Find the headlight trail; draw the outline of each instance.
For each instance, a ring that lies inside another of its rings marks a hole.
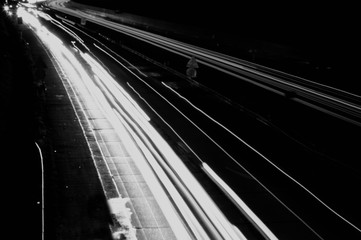
[[[78,18],[81,18],[99,25],[128,35],[135,38],[184,57],[194,56],[198,58],[198,62],[210,67],[277,94],[284,96],[290,91],[295,92],[296,96],[291,99],[307,106],[313,108],[356,125],[360,127],[361,108],[359,104],[361,97],[355,94],[321,84],[289,74],[229,56],[198,47],[145,31],[107,20],[107,19],[89,14],[85,11],[81,11],[68,8],[63,4],[65,0],[49,1],[49,7]]]
[[[93,66],[95,82],[74,55],[67,47],[65,47],[62,41],[40,24],[38,20],[25,11],[22,15],[34,29],[41,40],[47,47],[57,62],[61,67],[62,71],[66,74],[68,80],[76,91],[85,106],[91,108],[95,106],[101,106],[101,110],[106,113],[108,117],[112,118],[110,121],[116,124],[120,124],[109,103],[107,98],[95,83],[99,81],[99,77],[103,78],[109,81],[115,80],[113,79],[109,79],[109,75],[105,74],[105,69],[99,69],[99,65],[93,60],[89,61]],[[171,205],[163,200],[167,198],[164,193],[162,194],[158,188],[156,198],[167,211],[165,215],[169,220],[169,223],[175,233],[183,239],[190,239],[182,226],[183,225],[175,214],[174,210],[169,206]],[[125,107],[131,109],[132,113],[138,121],[144,121],[146,122],[150,120],[148,116],[144,112],[140,113],[140,109],[134,101],[129,100],[130,96],[125,93],[120,100],[126,102]],[[198,232],[202,233],[202,226],[194,224]],[[198,238],[200,239],[208,239],[206,234],[204,232],[202,237]],[[188,212],[188,219],[191,219],[192,213]],[[83,57],[90,59],[90,57],[83,54]],[[118,87],[113,88],[119,92],[120,91]],[[116,97],[120,97],[118,92]],[[153,186],[156,182],[152,181]],[[124,135],[123,131],[120,135]],[[148,174],[146,178],[150,178]],[[181,196],[179,199],[182,200]],[[114,114],[109,114],[110,112]],[[202,236],[202,234],[197,235]]]
[[[129,133],[133,138],[133,142],[137,142],[137,148],[132,147],[141,151],[151,165],[153,169],[157,169],[158,177],[162,177],[161,182],[167,183],[167,191],[172,193],[173,201],[177,201],[176,205],[181,208],[181,212],[185,214],[186,219],[194,235],[199,239],[246,239],[241,232],[236,230],[196,179],[169,145],[161,136],[150,123],[150,118],[131,97],[102,66],[91,56],[87,53],[78,52],[83,60],[90,68],[80,62],[74,54],[65,46],[61,40],[43,26],[36,17],[23,9],[19,9],[18,13],[35,31],[40,39],[51,52],[65,74],[71,86],[75,88],[84,105],[96,106],[100,106],[102,110],[109,119],[115,129],[120,129],[126,126]],[[181,223],[174,220],[170,223],[175,232],[179,232],[181,239],[187,239],[184,231],[180,230]],[[192,210],[185,204],[184,195],[188,198],[187,202],[191,202],[193,205]],[[175,181],[178,186],[177,191],[182,191],[182,198],[172,185]],[[121,138],[123,132],[116,131]],[[164,213],[170,218],[171,213]],[[172,175],[172,181],[169,180],[169,175]],[[66,32],[72,35],[75,33],[67,31]],[[199,223],[199,219],[202,219],[202,224]],[[166,167],[168,174],[164,173]],[[193,216],[195,210],[197,217]],[[175,222],[180,225],[175,227]],[[81,39],[76,40],[82,43]],[[207,228],[206,232],[203,228]]]
[[[123,95],[119,88],[114,87],[115,80],[111,78],[99,64],[87,54],[83,54],[84,59],[86,60],[98,77],[96,78],[102,93],[104,93],[116,112],[118,116],[122,116],[123,122],[130,124],[133,130],[146,145],[147,149],[151,150],[152,154],[157,156],[158,161],[166,161],[174,173],[175,171],[182,183],[196,200],[207,216],[216,227],[222,237],[226,239],[239,239],[239,234],[236,234],[232,226],[202,187],[166,142],[143,115],[139,113],[137,108],[131,103],[134,101],[129,101],[129,94]],[[246,238],[242,236],[244,240]],[[109,109],[109,107],[104,108]]]
[[[219,122],[210,116],[186,98],[173,89],[163,82],[161,83],[180,98],[187,102],[188,104],[201,113],[213,122],[215,123],[235,138],[254,152],[263,159],[280,172],[297,185],[305,191],[313,198],[323,206],[339,218],[360,232],[361,230],[354,224],[348,220],[331,207],[305,186],[286,172],[265,156],[245,141],[223,125]],[[223,151],[228,155],[230,159],[248,173],[249,175],[269,192],[272,192],[267,188],[253,175],[244,167],[233,157],[228,153],[227,153],[225,149],[221,147],[221,145],[214,140],[201,129],[197,126],[198,129],[203,133]],[[307,226],[309,226],[305,222],[292,211],[291,211],[294,215],[302,221]],[[212,170],[208,167],[204,167],[205,170]],[[216,177],[212,177],[212,179],[220,179],[218,176]],[[227,187],[221,187],[221,189],[230,189]],[[214,172],[213,171],[206,171],[209,173]],[[229,196],[235,196],[233,193]],[[220,186],[224,186],[223,182]],[[276,200],[280,201],[277,197]],[[272,193],[273,197],[275,195]],[[193,124],[193,122],[189,120]]]
[[[173,162],[174,157],[173,153],[169,153],[167,148],[161,140],[149,122],[150,118],[129,95],[110,75],[92,56],[86,53],[84,54],[80,52],[80,54],[90,67],[94,75],[88,76],[83,74],[82,70],[72,70],[68,63],[64,63],[64,68],[76,78],[85,82],[89,80],[95,84],[89,88],[103,109],[111,115],[113,124],[121,122],[127,123],[129,127],[128,131],[133,131],[134,138],[137,136],[150,153],[167,162],[180,177],[188,177],[187,172],[183,173],[183,168],[177,165],[181,160]],[[274,86],[281,84],[299,90],[301,95],[305,95],[307,99],[337,109],[353,114],[353,112],[359,112],[361,108],[350,103],[312,89],[298,84],[285,82],[277,77],[272,77],[268,73],[264,73],[251,69],[242,69],[265,78],[272,82]],[[64,52],[68,51],[57,38],[46,30],[35,17],[25,16],[23,9],[19,8],[18,14],[28,21],[33,27],[38,29],[38,33],[44,40],[47,39],[49,45],[58,46],[58,50],[54,50],[54,55],[58,55],[60,59],[64,60]],[[354,225],[323,202],[309,190],[261,154],[257,153],[279,171],[289,178],[303,189],[325,207],[344,221],[357,230],[361,232],[360,228]],[[228,233],[230,224],[224,224],[221,215],[216,211],[207,217],[212,218],[212,223],[221,226],[218,230],[222,236],[226,237]],[[82,40],[72,31],[65,27],[58,21],[52,19],[51,21],[59,27],[71,35],[85,47]],[[233,68],[239,67],[237,63],[230,62],[226,59],[210,56],[205,56],[215,61],[228,65]],[[218,176],[213,175],[213,171],[206,166],[202,166],[204,170],[211,175],[213,179],[218,179]],[[305,101],[305,104],[322,111],[328,111],[328,110]],[[192,193],[195,197],[199,190],[192,186],[186,190]],[[342,117],[329,110],[329,114],[342,118]],[[184,181],[184,186],[193,183]],[[141,37],[140,33],[135,32],[134,35]],[[250,148],[242,139],[238,139]],[[205,201],[204,205],[213,205]],[[90,96],[88,101],[94,101]],[[145,39],[153,40],[149,36]],[[224,129],[232,134],[228,129]],[[195,48],[194,51],[200,51]],[[304,101],[296,99],[295,101]],[[235,200],[238,196],[233,197]],[[174,46],[170,43],[170,47]],[[197,52],[203,56],[201,52]],[[192,191],[196,191],[195,195]],[[212,208],[209,212],[213,212]],[[227,186],[222,188],[227,189]],[[200,206],[204,203],[199,203]]]

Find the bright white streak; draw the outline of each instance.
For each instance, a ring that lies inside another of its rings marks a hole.
[[[81,54],[82,56],[87,62],[91,67],[94,72],[102,81],[105,85],[109,91],[121,105],[123,105],[127,110],[128,111],[136,115],[139,120],[144,121],[150,121],[149,117],[139,106],[123,88],[107,73],[103,67],[86,53],[85,54]]]
[[[199,223],[194,215],[186,204],[184,200],[167,176],[153,155],[154,151],[149,149],[149,144],[145,144],[138,133],[131,128],[134,127],[134,123],[130,125],[118,111],[114,108],[114,112],[119,120],[114,125],[118,133],[124,137],[129,138],[129,140],[125,139],[124,143],[132,156],[138,167],[145,177],[155,197],[167,214],[165,215],[173,229],[178,236],[182,237],[182,240],[189,235],[182,232],[183,228],[179,228],[176,224],[180,224],[178,218],[173,214],[173,210],[168,201],[163,200],[167,198],[164,194],[164,191],[161,189],[153,172],[146,166],[145,161],[149,163],[153,170],[161,181],[176,204],[179,210],[185,218],[194,235],[197,237],[195,239],[210,240],[204,230]],[[134,140],[147,160],[142,161],[143,155],[139,154],[139,150],[132,144],[129,144]],[[131,136],[134,139],[130,139]]]
[[[112,110],[103,92],[93,84],[93,82],[79,62],[75,58],[73,54],[65,47],[59,39],[49,32],[44,30],[46,29],[42,27],[39,33],[43,40],[48,46],[50,48],[67,75],[72,82],[72,84],[78,85],[77,91],[83,91],[82,97],[87,96],[84,86],[91,92],[92,96],[96,99],[102,110],[110,120],[113,123],[117,121],[115,115],[109,114]],[[120,102],[125,103],[126,101],[127,108],[133,108],[132,113],[137,112],[137,119],[142,121],[150,121],[149,117],[143,112],[139,114],[139,108],[134,101],[130,101],[133,104],[129,104],[129,100],[122,95],[116,94],[117,97],[122,96]],[[105,69],[100,68],[99,64],[94,64],[94,60],[89,62],[92,68],[97,75],[94,76],[97,81],[100,81],[99,75],[102,78],[102,82],[106,82],[111,80],[109,75],[105,74]],[[181,224],[173,218],[169,221],[173,227],[174,231],[184,238],[186,236],[179,226],[173,225],[176,223]],[[200,239],[206,239],[206,235],[199,225],[198,229],[193,231],[198,232],[198,236],[204,236]],[[92,98],[88,95],[86,103],[94,105]],[[188,209],[187,215],[191,219],[193,219],[193,224],[195,224],[195,217],[191,218],[192,214]],[[111,89],[115,90],[119,90],[119,86]],[[163,200],[162,206],[166,206]],[[108,83],[108,87],[112,87]],[[133,111],[135,107],[137,111]],[[183,209],[183,213],[187,212]],[[167,212],[168,217],[170,212]],[[129,98],[131,96],[125,96]],[[177,198],[181,200],[181,197]]]
[[[359,228],[340,214],[319,198],[319,197],[306,187],[290,175],[279,167],[264,155],[230,130],[210,116],[202,110],[193,104],[193,103],[170,87],[163,82],[161,83],[182,99],[198,111],[200,112],[212,121],[225,130],[238,140],[270,164],[276,169],[305,191],[321,204],[338,217],[345,222],[354,228],[361,233],[361,229]],[[223,151],[239,166],[243,169],[246,170],[241,164],[237,161],[224,149],[214,140],[210,136],[206,134],[197,126],[197,128],[201,131]],[[254,176],[247,171],[253,179],[260,183]],[[266,188],[262,183],[261,185]],[[267,189],[269,192],[271,191]]]
[[[231,198],[239,208],[256,227],[257,228],[261,229],[260,233],[268,239],[274,240],[278,239],[269,229],[253,212],[239,197],[218,175],[205,163],[203,163],[202,166],[205,171],[210,177],[214,179],[217,184],[221,185],[221,189],[224,189],[227,194],[230,195]]]
[[[146,121],[139,119],[139,116],[135,118],[133,114],[133,118],[141,128],[157,147],[157,149],[161,152],[165,159],[179,176],[195,198],[205,213],[217,228],[221,235],[227,239],[239,239],[239,235],[235,233],[233,227],[210,198],[203,188],[189,171],[167,143],[151,125]],[[113,105],[118,106],[116,109],[125,115],[124,111],[119,106],[120,103],[128,112],[134,112],[134,107],[128,103],[127,98],[117,92],[117,89],[110,85],[109,81],[115,81],[109,74],[105,74],[106,71],[93,59],[88,54],[84,54],[83,56],[98,77],[99,83],[107,88],[102,88],[102,92],[107,92],[108,98],[112,99]],[[142,132],[138,130],[138,135]],[[144,136],[143,141],[147,138]],[[117,100],[118,104],[114,101]]]
[[[128,132],[132,135],[133,139],[137,142],[137,146],[142,150],[148,161],[153,162],[152,167],[157,170],[157,176],[162,179],[162,183],[167,186],[167,190],[171,192],[179,207],[183,214],[187,215],[187,220],[192,222],[192,226],[196,226],[193,230],[196,235],[202,239],[208,239],[201,227],[180,196],[160,168],[154,165],[153,157],[149,149],[149,145],[147,146],[140,140],[139,135],[134,132],[131,128],[138,127],[133,123],[131,127],[128,126],[132,121],[128,116],[125,121],[123,116],[127,116],[127,114],[118,106],[119,102],[125,104],[126,99],[122,98],[122,100],[117,102],[110,91],[115,88],[107,89],[104,82],[109,81],[109,76],[105,77],[100,71],[94,71],[98,74],[94,76],[100,88],[96,87],[95,84],[87,82],[87,86],[99,103],[103,112],[107,118],[112,124],[119,136],[126,137],[128,133],[124,131],[124,127],[126,127]],[[179,219],[175,216],[173,211],[169,204],[169,202],[164,200],[167,196],[160,192],[161,190],[156,184],[155,180],[151,178],[150,172],[145,168],[144,163],[137,165],[146,173],[147,182],[150,186],[151,189],[154,189],[155,195],[162,208],[165,207],[166,213],[165,215],[176,234],[184,239],[187,235],[182,228],[179,227],[180,223]],[[133,157],[134,161],[139,161],[140,156],[137,152],[138,150],[130,143],[134,141],[128,137],[124,142]],[[93,69],[97,69],[100,65],[94,65],[94,61],[88,59]],[[137,118],[132,118],[138,121],[144,122],[144,119],[140,120]],[[111,105],[115,105],[116,109],[112,110]],[[85,57],[89,58],[90,56]]]
[[[155,145],[157,145],[157,149],[160,149],[164,157],[172,166],[188,188],[196,200],[224,238],[229,239],[239,239],[239,235],[235,233],[233,226],[229,222],[197,181],[166,142],[161,137],[150,124],[147,124],[148,120],[145,114],[139,114],[136,118],[137,123],[147,134]],[[37,19],[29,14],[24,13],[24,16],[28,19],[31,26],[36,29],[43,42],[47,45],[63,68],[71,81],[75,81],[92,82],[91,78],[87,74],[75,57],[62,43],[58,38],[43,27],[41,25]],[[91,86],[87,85],[104,108],[109,110],[110,108],[108,101],[100,90]],[[100,67],[98,66],[92,69],[103,78],[109,81],[109,76],[104,75],[105,70],[95,70]],[[120,90],[118,88],[114,88],[106,82],[107,89],[111,91],[113,96],[119,96],[119,92],[114,93],[114,89]],[[128,108],[136,109],[138,113],[138,109],[132,104],[126,104]],[[104,79],[97,78],[99,79],[104,82]],[[130,96],[125,97],[129,98]]]

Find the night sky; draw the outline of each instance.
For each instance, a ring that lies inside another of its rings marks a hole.
[[[219,1],[195,0],[174,0],[170,1],[162,0],[72,0],[77,2],[139,15],[167,21],[209,29],[219,35],[224,33],[233,35],[237,38],[245,38],[271,42],[292,47],[303,50],[310,49],[327,61],[332,58],[342,64],[346,61],[355,64],[353,58],[358,55],[357,51],[360,38],[357,36],[360,28],[359,9],[355,2],[312,0],[294,1],[246,0],[223,0]]]
[[[130,0],[75,0],[87,4],[97,5],[113,9],[117,9],[121,12],[127,12],[187,24],[197,25],[222,31],[231,32],[238,35],[253,35],[260,38],[269,39],[274,39],[281,42],[288,42],[317,41],[332,40],[335,34],[342,35],[350,34],[346,28],[356,23],[352,19],[352,5],[342,6],[340,2],[334,3],[335,1],[290,1],[286,2],[272,1],[246,1],[224,0],[220,1],[190,0],[176,1],[154,0],[150,1]]]

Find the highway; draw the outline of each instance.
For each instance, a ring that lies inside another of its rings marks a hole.
[[[158,198],[177,239],[323,239],[356,238],[361,235],[360,198],[357,194],[360,181],[360,169],[357,162],[361,116],[361,98],[354,94],[313,82],[225,55],[114,22],[77,10],[66,8],[63,1],[54,1],[47,6],[37,10],[30,8],[19,13],[37,34],[59,67],[59,72],[68,81],[75,99],[86,118],[91,119],[93,105],[112,127],[134,159],[144,159],[137,163],[144,175],[148,177],[153,193],[160,193]],[[195,79],[185,76],[185,65],[192,56],[197,57],[199,76]],[[103,131],[106,124],[97,122],[100,127]],[[310,138],[315,144],[307,145]]]

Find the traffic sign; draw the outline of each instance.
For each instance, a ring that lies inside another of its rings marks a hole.
[[[197,70],[194,68],[187,68],[186,73],[189,78],[195,78],[197,75]]]
[[[195,57],[193,55],[191,58],[187,63],[186,67],[189,68],[199,68],[199,66]]]

